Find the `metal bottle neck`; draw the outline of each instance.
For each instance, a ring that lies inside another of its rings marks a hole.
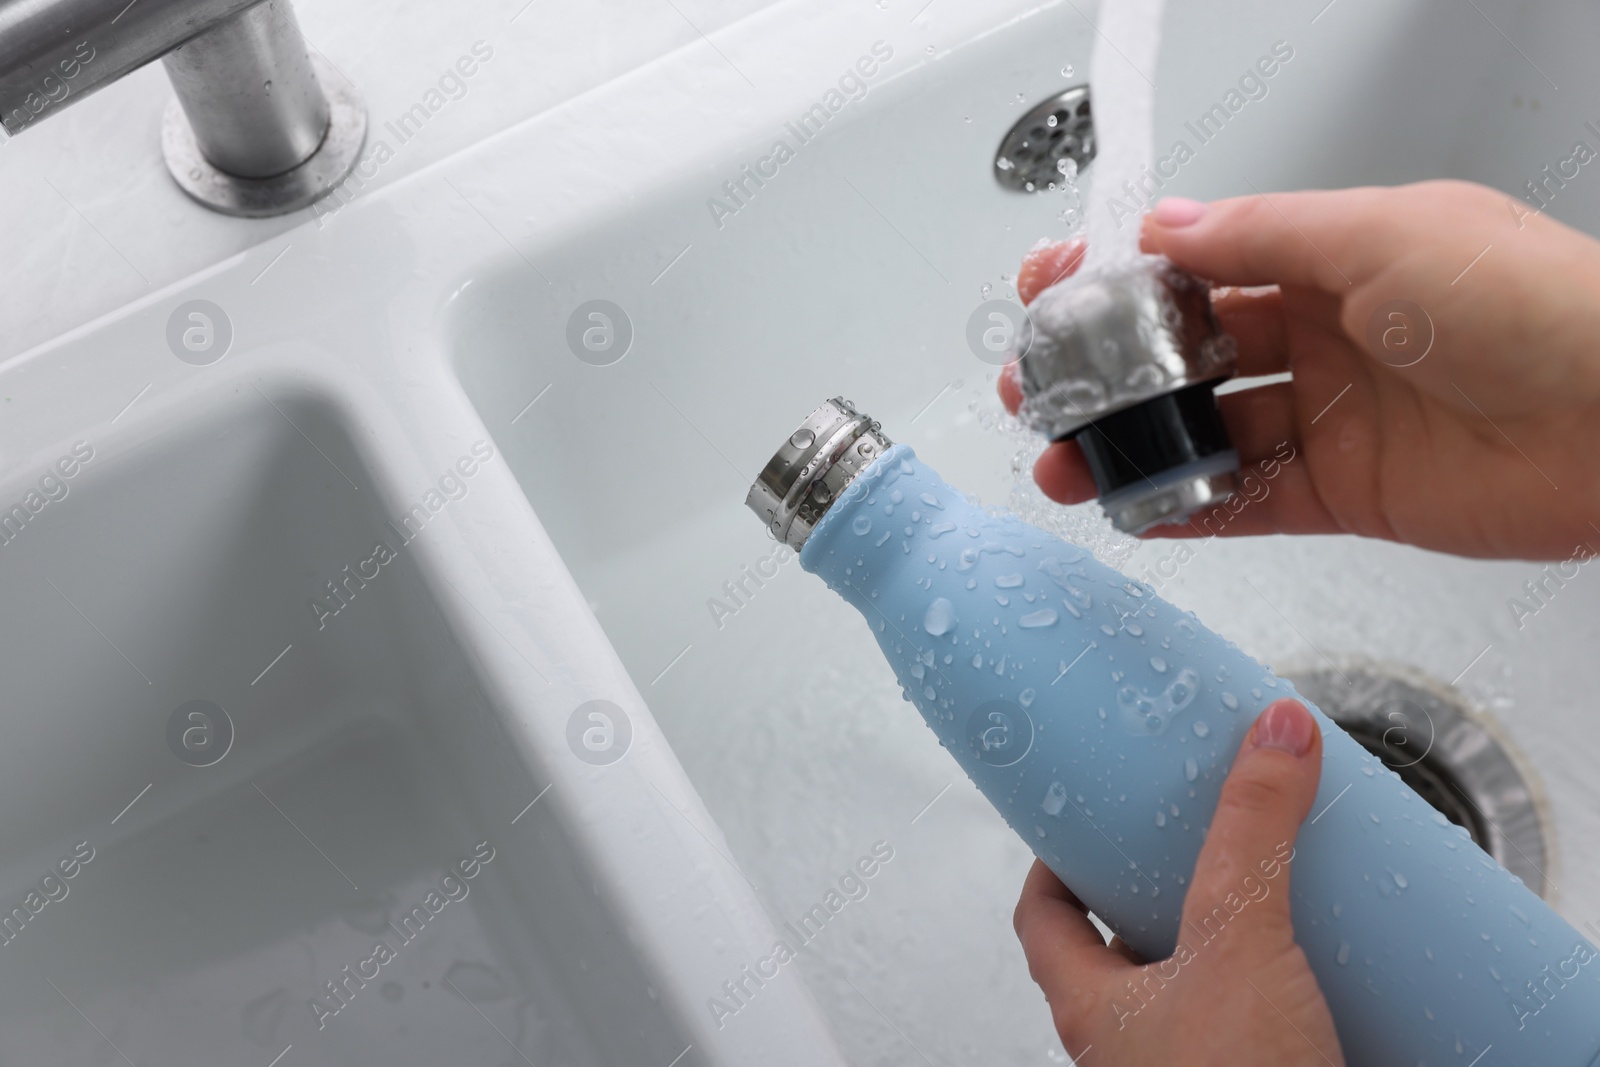
[[[747,494],[746,505],[759,516],[776,539],[799,551],[825,513],[854,479],[894,443],[882,433],[880,425],[842,397],[834,397],[815,409],[776,451]]]

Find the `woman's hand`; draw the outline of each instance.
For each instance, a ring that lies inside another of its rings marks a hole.
[[[1167,199],[1145,221],[1141,245],[1224,287],[1213,301],[1224,327],[1238,339],[1241,377],[1292,371],[1294,379],[1219,397],[1224,419],[1246,467],[1273,455],[1285,441],[1295,451],[1267,495],[1222,524],[1226,534],[1341,532],[1390,539],[1471,557],[1567,558],[1583,540],[1600,550],[1600,244],[1490,189],[1459,182],[1431,182],[1401,187],[1258,195],[1205,204]],[[1068,441],[1047,448],[1034,470],[1042,491],[1065,504],[1092,499],[1096,491],[1078,446]],[[1017,285],[1024,304],[1077,266],[1081,244],[1036,248],[1025,263]],[[1195,523],[1156,527],[1151,536],[1200,536],[1208,532]],[[1019,398],[1014,378],[1005,373],[1000,392],[1013,411]]]
[[[1313,802],[1320,775],[1323,745],[1315,721],[1300,703],[1285,699],[1272,703],[1251,727],[1226,781],[1183,905],[1178,951],[1166,961],[1143,963],[1118,939],[1107,946],[1078,901],[1041,862],[1031,870],[1015,913],[1015,926],[1034,978],[1043,988],[1064,1046],[1077,1062],[1108,1067],[1341,1067],[1344,1063],[1331,1015],[1306,958],[1294,941],[1289,899],[1293,841]]]

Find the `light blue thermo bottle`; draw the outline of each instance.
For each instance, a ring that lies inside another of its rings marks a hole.
[[[1179,929],[1180,905],[1232,759],[1255,716],[1294,688],[1195,619],[1078,548],[1010,516],[975,505],[842,399],[816,410],[768,463],[747,501],[777,537],[798,550],[802,568],[821,577],[863,615],[909,697],[945,746],[1013,828],[1088,907],[1147,960],[1178,959],[1180,942],[1195,955],[1253,900],[1274,891],[1290,848],[1263,860],[1254,882],[1241,882],[1238,912],[1216,913],[1198,929]],[[1582,935],[1313,706],[1326,740],[1320,792],[1292,850],[1292,912],[1296,935],[1332,1008],[1346,1060],[1354,1067],[1590,1067],[1600,1052],[1600,955]]]

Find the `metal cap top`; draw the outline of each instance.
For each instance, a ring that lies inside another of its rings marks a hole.
[[[834,397],[815,409],[779,448],[761,472],[747,495],[746,505],[760,517],[774,537],[799,551],[825,512],[857,475],[894,443],[882,434],[879,424],[842,397]]]
[[[1142,255],[1078,273],[1041,294],[1027,310],[1033,329],[1019,334],[1018,377],[1024,401],[1023,419],[1052,440],[1067,438],[1101,417],[1186,386],[1229,376],[1234,368],[1234,344],[1220,328],[1211,307],[1208,284],[1159,255]]]

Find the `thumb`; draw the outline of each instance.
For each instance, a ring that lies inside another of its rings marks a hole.
[[[1284,948],[1294,940],[1290,918],[1289,867],[1294,841],[1316,795],[1322,763],[1322,738],[1316,722],[1303,703],[1280,698],[1265,709],[1248,732],[1225,783],[1183,906],[1183,937],[1209,942],[1222,935],[1236,947],[1264,940],[1267,948]],[[1232,921],[1248,908],[1244,922]]]
[[[1393,203],[1380,198],[1385,190],[1354,189],[1349,190],[1259,194],[1204,203],[1178,198],[1162,199],[1144,222],[1140,240],[1147,251],[1163,253],[1180,266],[1220,286],[1295,285],[1342,295],[1397,255],[1393,246],[1400,236]]]

